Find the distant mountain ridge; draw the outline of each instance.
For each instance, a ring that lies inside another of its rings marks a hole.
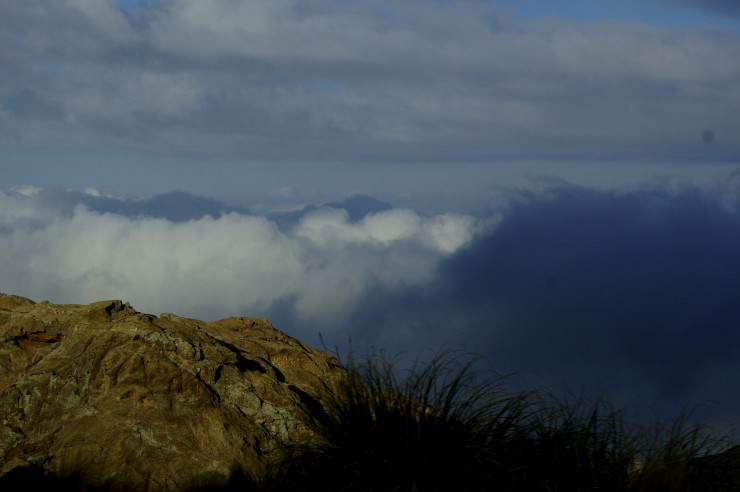
[[[161,194],[140,200],[127,200],[109,197],[92,195],[78,192],[69,192],[81,203],[90,209],[102,213],[113,213],[129,217],[145,217],[162,218],[174,222],[184,222],[190,220],[196,220],[206,216],[217,218],[224,213],[231,213],[250,214],[249,210],[244,207],[233,206],[212,198],[197,195],[181,190],[176,190]]]
[[[47,302],[36,303],[20,296],[0,294],[0,414],[4,415],[0,431],[0,477],[19,467],[40,466],[52,478],[75,474],[91,486],[122,490],[182,490],[198,483],[224,483],[235,470],[258,474],[280,459],[285,445],[309,442],[315,438],[311,423],[322,411],[321,398],[345,372],[332,355],[309,347],[277,330],[267,320],[241,317],[207,322],[165,314],[158,317],[138,312],[122,301],[104,301],[86,305],[58,305]]]
[[[225,214],[234,213],[244,215],[254,215],[253,211],[247,206],[231,204],[223,200],[182,190],[174,190],[145,197],[117,197],[104,195],[91,188],[85,191],[54,188],[17,187],[9,190],[0,190],[0,200],[4,196],[34,200],[62,214],[71,214],[77,206],[81,205],[94,212],[113,214],[131,218],[150,218],[163,219],[177,223],[209,217],[216,219]],[[366,216],[393,209],[392,204],[364,194],[351,194],[345,198],[323,203],[310,203],[294,210],[265,212],[265,217],[282,225],[289,225],[299,221],[305,215],[322,208],[332,208],[346,210],[350,222],[358,222]]]
[[[268,214],[268,216],[271,220],[275,220],[278,224],[285,225],[298,222],[304,216],[316,210],[323,208],[330,208],[341,209],[347,212],[347,216],[350,222],[358,222],[369,215],[393,209],[393,205],[375,198],[371,196],[359,194],[355,194],[341,200],[326,203],[318,205],[314,204],[307,205],[297,210],[286,212],[280,212]]]

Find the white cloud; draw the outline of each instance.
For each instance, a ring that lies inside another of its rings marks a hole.
[[[347,318],[375,288],[388,292],[398,288],[423,285],[433,279],[438,262],[471,240],[476,232],[476,221],[468,216],[450,214],[425,218],[410,210],[393,210],[373,215],[352,224],[343,210],[321,209],[304,217],[292,230],[282,231],[274,223],[262,217],[234,213],[177,223],[155,218],[136,218],[95,212],[79,205],[70,213],[59,213],[50,201],[11,193],[2,197],[3,205],[0,215],[0,247],[5,257],[0,266],[0,290],[55,302],[84,303],[106,298],[122,298],[144,312],[172,312],[209,319],[231,315],[266,315],[278,304],[309,325],[315,323],[318,329],[330,330],[348,322]]]
[[[42,190],[38,187],[26,185],[19,185],[14,187],[9,191],[25,196],[32,196],[37,194]]]
[[[475,233],[475,222],[472,217],[455,214],[448,214],[426,218],[411,210],[389,210],[367,216],[355,224],[350,223],[348,214],[344,209],[323,208],[306,215],[295,229],[294,234],[298,237],[307,239],[315,245],[322,247],[330,245],[366,244],[387,247],[399,242],[410,241],[417,243],[422,247],[444,253],[450,253],[469,241]]]
[[[367,294],[376,288],[384,289],[386,294],[395,289],[423,286],[436,278],[436,265],[440,260],[472,240],[478,230],[479,223],[470,216],[451,214],[426,218],[411,210],[390,210],[369,215],[357,223],[350,223],[346,210],[323,208],[306,215],[290,234],[305,246],[305,273],[299,280],[304,284],[296,300],[296,312],[300,317],[332,324],[354,312],[361,303],[368,301]]]

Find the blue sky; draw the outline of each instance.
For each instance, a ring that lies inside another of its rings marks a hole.
[[[493,365],[540,382],[592,394],[611,393],[618,402],[671,414],[687,404],[713,401],[713,417],[740,424],[740,386],[723,383],[740,369],[740,317],[733,294],[740,291],[740,63],[740,8],[735,0],[516,1],[168,0],[152,2],[89,0],[27,1],[0,4],[0,290],[40,300],[81,303],[117,297],[148,313],[172,312],[203,319],[237,315],[266,316],[290,334],[317,346],[320,331],[331,344],[414,352],[448,343],[484,353]]]
[[[568,2],[548,2],[537,0],[523,1],[503,0],[496,3],[502,7],[510,10],[520,17],[526,19],[534,19],[546,16],[559,16],[586,22],[605,21],[638,21],[656,25],[685,28],[719,28],[734,29],[738,28],[737,9],[734,7],[735,15],[728,15],[733,9],[731,2],[693,2],[629,0],[575,0]]]
[[[627,0],[574,0],[567,2],[550,2],[539,0],[498,0],[495,4],[523,19],[534,19],[546,16],[559,16],[584,21],[600,21],[619,20],[640,21],[677,27],[706,27],[713,26],[730,28],[738,25],[738,20],[729,14],[734,9],[737,15],[737,8],[732,7],[732,2],[670,2]],[[132,12],[138,7],[153,7],[157,5],[158,0],[116,0],[116,4],[128,12]]]

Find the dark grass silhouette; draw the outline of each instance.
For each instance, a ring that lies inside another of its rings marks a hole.
[[[358,362],[352,355],[344,364],[348,371],[344,383],[322,397],[326,411],[316,416],[320,440],[311,444],[285,449],[287,458],[273,467],[270,475],[256,478],[235,469],[228,485],[193,484],[191,491],[230,490],[270,492],[301,491],[391,492],[396,491],[513,491],[595,491],[666,492],[716,490],[721,491],[740,490],[740,477],[731,471],[740,467],[740,447],[729,450],[730,440],[711,436],[702,426],[688,425],[690,413],[685,411],[671,425],[633,425],[604,398],[590,402],[580,398],[571,403],[544,391],[525,391],[515,388],[512,376],[485,377],[475,369],[477,359],[454,352],[441,352],[424,362],[418,359],[406,370],[400,370],[396,361],[377,351]],[[79,480],[61,479],[55,482],[37,466],[0,479],[0,490],[27,490],[29,483],[38,483],[47,490],[92,490]],[[125,491],[120,483],[110,488]]]
[[[509,391],[502,377],[479,381],[472,370],[473,360],[463,363],[446,353],[433,357],[426,365],[416,361],[400,380],[393,363],[381,353],[372,355],[358,365],[351,357],[346,364],[350,372],[343,385],[326,398],[327,412],[321,420],[321,433],[325,441],[317,446],[298,449],[286,465],[289,472],[276,480],[277,490],[287,490],[299,484],[313,484],[316,490],[478,490],[490,481],[505,483],[514,479],[518,471],[502,466],[506,449],[501,444],[523,438],[523,423],[528,417],[528,393]]]
[[[643,492],[655,491],[731,491],[740,490],[740,481],[735,480],[740,469],[740,461],[735,456],[735,461],[731,463],[733,443],[728,437],[718,437],[704,431],[702,426],[688,424],[691,412],[685,411],[671,424],[656,424],[648,428],[643,428],[641,438],[641,447],[635,451],[640,464],[639,473],[635,474],[633,489]],[[723,467],[713,466],[713,460],[718,457],[726,459]]]
[[[417,359],[407,372],[397,370],[393,361],[382,352],[371,354],[360,363],[351,357],[345,363],[350,375],[339,389],[325,398],[329,409],[321,422],[322,444],[296,449],[279,476],[274,477],[270,490],[385,491],[666,491],[708,490],[697,467],[701,457],[726,450],[730,441],[710,436],[701,426],[689,426],[687,412],[670,425],[640,426],[626,422],[622,413],[606,400],[566,402],[547,392],[515,390],[508,375],[482,379],[474,369],[475,358],[465,358],[454,352],[442,352],[423,364]]]

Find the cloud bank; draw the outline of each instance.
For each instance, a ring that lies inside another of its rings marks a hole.
[[[212,214],[219,202],[183,193],[169,194],[133,202],[77,192],[32,189],[4,192],[0,214],[0,248],[5,256],[0,266],[1,290],[58,302],[88,302],[101,298],[123,298],[141,310],[154,312],[169,311],[210,319],[232,315],[270,316],[279,306],[282,316],[291,315],[302,321],[300,335],[314,337],[320,330],[337,330],[372,288],[392,292],[399,287],[425,284],[433,278],[436,263],[472,240],[480,225],[470,216],[451,214],[426,217],[410,210],[387,209],[352,221],[348,209],[327,207],[313,208],[281,226],[267,218],[232,211],[224,204],[220,213]],[[175,215],[171,209],[173,196],[184,207]]]
[[[207,213],[217,201],[181,194],[180,201],[192,200],[190,221],[168,220],[152,209],[148,215],[121,213],[164,201],[156,197],[136,201],[120,199],[117,213],[104,210],[110,202],[93,200],[85,193],[20,188],[4,192],[0,200],[0,290],[39,299],[79,303],[108,298],[122,298],[146,313],[173,312],[209,320],[232,315],[266,316],[287,332],[315,345],[321,332],[330,346],[346,347],[349,338],[359,351],[371,346],[413,353],[447,344],[484,354],[495,368],[519,373],[532,383],[565,388],[593,396],[607,391],[620,406],[639,406],[643,416],[674,416],[684,404],[710,403],[711,418],[740,423],[740,388],[726,375],[740,372],[740,254],[740,192],[734,177],[713,188],[655,186],[629,191],[596,190],[563,184],[535,192],[520,192],[494,213],[478,216],[454,214],[426,215],[411,210],[391,208],[368,197],[305,209],[280,221],[241,212]],[[341,207],[354,205],[376,210],[362,214]]]

